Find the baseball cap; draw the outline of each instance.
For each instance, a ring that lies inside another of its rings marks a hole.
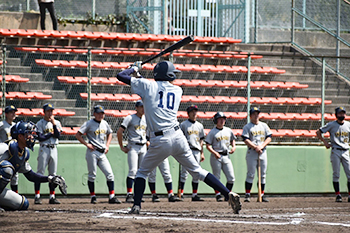
[[[51,110],[55,109],[53,105],[49,103],[47,103],[43,106],[43,110],[45,111],[47,110]]]
[[[139,101],[136,101],[135,107],[139,107],[144,105],[143,104],[142,100],[137,100]]]
[[[346,113],[346,112],[345,108],[341,107],[337,107],[335,110],[335,114],[339,114],[337,113],[342,112]]]
[[[197,105],[192,105],[187,108],[187,113],[189,113],[194,110],[198,110],[198,109]]]
[[[255,112],[256,112],[260,113],[260,109],[256,107],[252,107],[254,108],[251,108],[249,112],[250,114],[250,115],[254,113]]]
[[[103,112],[103,114],[105,110],[103,106],[99,105],[96,105],[94,108],[94,113],[99,113]]]
[[[16,111],[14,112],[18,111],[16,107],[12,105],[8,106],[6,106],[5,109],[5,113],[7,113],[11,111]]]

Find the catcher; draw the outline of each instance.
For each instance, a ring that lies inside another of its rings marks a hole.
[[[31,122],[26,122],[20,121],[10,128],[12,140],[7,143],[0,143],[0,212],[6,210],[25,210],[29,208],[29,203],[26,197],[22,196],[17,193],[4,187],[11,181],[11,179],[16,172],[23,173],[26,178],[30,181],[43,183],[48,182],[54,185],[58,186],[63,195],[67,195],[67,187],[64,178],[60,176],[44,176],[34,172],[28,162],[30,156],[29,149],[33,151],[33,147],[37,136],[36,133],[37,133],[35,124]]]

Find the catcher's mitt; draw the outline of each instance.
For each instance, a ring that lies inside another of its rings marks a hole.
[[[65,180],[62,176],[53,176],[50,180],[49,178],[49,182],[59,187],[60,190],[63,195],[67,195],[67,186]]]

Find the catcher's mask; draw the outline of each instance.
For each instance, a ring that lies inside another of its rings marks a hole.
[[[26,141],[26,146],[32,150],[33,151],[34,144],[37,137],[37,129],[36,125],[32,122],[28,121],[29,122],[19,121],[21,122],[17,122],[15,125],[11,127],[11,131],[10,129],[12,139],[14,139],[18,140],[18,135],[20,134],[24,135],[24,137]]]

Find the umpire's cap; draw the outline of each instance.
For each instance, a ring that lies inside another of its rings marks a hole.
[[[172,81],[177,78],[175,73],[179,73],[182,71],[176,70],[175,66],[171,62],[167,61],[163,61],[161,62],[160,62],[155,66],[153,71],[154,73],[154,79],[157,81]]]
[[[12,105],[8,106],[6,106],[5,109],[5,113],[10,113],[8,112],[13,111],[17,112],[18,111],[16,107]]]
[[[223,112],[217,112],[214,116],[213,120],[214,124],[217,124],[217,120],[220,118],[222,118],[226,119],[227,118],[224,114]]]
[[[99,105],[96,105],[94,108],[94,113],[102,113],[100,112],[104,113],[105,110],[103,106]]]
[[[139,107],[144,105],[143,104],[142,100],[137,100],[139,101],[136,101],[135,107]]]
[[[44,111],[51,110],[55,109],[53,105],[49,103],[46,103],[43,107],[43,109]]]
[[[346,112],[345,108],[341,107],[337,107],[335,110],[335,113],[336,115],[341,112],[347,113]]]
[[[260,109],[256,107],[252,107],[254,108],[251,108],[249,112],[250,114],[250,115],[254,113],[255,112],[256,112],[260,113]]]
[[[197,105],[192,105],[187,108],[187,113],[189,113],[194,110],[198,110],[198,109]]]

